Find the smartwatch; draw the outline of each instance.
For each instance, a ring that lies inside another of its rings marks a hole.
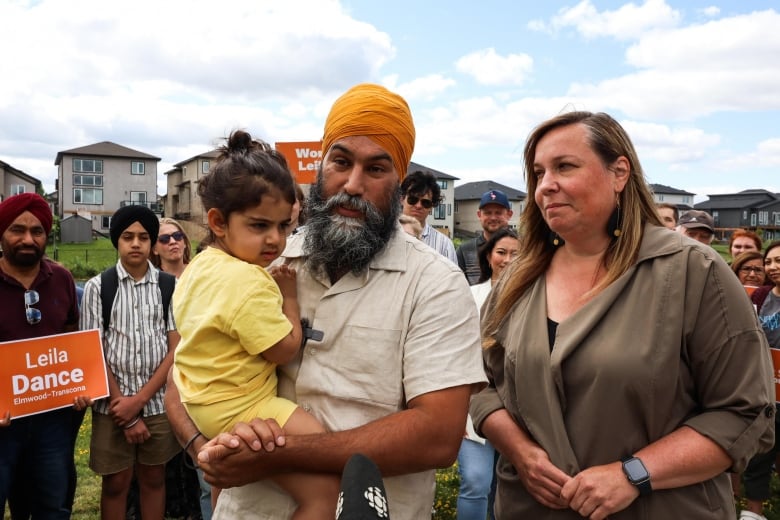
[[[645,496],[650,494],[652,490],[649,473],[640,459],[632,455],[621,459],[623,471],[630,483],[638,488],[640,496]]]

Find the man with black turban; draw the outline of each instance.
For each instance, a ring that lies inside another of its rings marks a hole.
[[[78,330],[78,309],[74,279],[66,269],[45,257],[45,250],[53,219],[50,207],[42,197],[34,193],[25,193],[10,197],[0,204],[0,242],[2,249],[0,260],[0,299],[3,303],[3,316],[0,320],[0,342],[55,335]],[[73,455],[75,441],[84,412],[69,407],[30,416],[12,418],[9,410],[0,410],[0,505],[9,501],[15,518],[70,518],[76,476]]]
[[[144,517],[163,518],[165,513],[165,465],[179,450],[166,415],[163,400],[163,388],[179,339],[170,305],[166,314],[163,310],[161,277],[172,276],[157,270],[149,260],[152,244],[158,239],[159,219],[149,208],[139,205],[121,207],[111,218],[110,237],[119,254],[119,262],[105,273],[92,278],[85,285],[82,306],[81,329],[101,329],[109,383],[109,397],[95,402],[93,406],[90,452],[90,469],[102,476],[101,501],[101,517],[106,518],[124,518],[128,491],[134,471],[139,484],[141,509]],[[101,287],[116,284],[107,323],[104,323],[101,301]]]
[[[169,414],[182,444],[186,443],[211,482],[222,488],[214,518],[275,519],[289,518],[296,505],[276,487],[263,480],[283,472],[322,472],[340,474],[351,455],[361,452],[375,462],[385,478],[388,506],[379,517],[403,520],[430,517],[435,485],[435,468],[450,466],[456,457],[464,431],[469,395],[486,380],[482,367],[477,313],[466,282],[458,267],[402,230],[398,221],[400,210],[400,180],[405,177],[414,147],[415,131],[411,113],[403,98],[378,85],[359,84],[335,101],[326,121],[323,139],[323,161],[309,199],[309,214],[305,230],[290,238],[280,260],[297,271],[297,295],[308,341],[294,361],[279,367],[279,392],[317,417],[329,433],[286,437],[286,443],[270,452],[251,450],[225,433],[205,444],[180,406],[172,405],[179,398],[170,384],[167,398]],[[283,434],[274,422],[258,420],[237,427],[239,434],[251,439],[257,431],[265,447],[272,447]],[[341,514],[349,517],[346,500]]]

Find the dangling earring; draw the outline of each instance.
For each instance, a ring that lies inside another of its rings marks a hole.
[[[564,240],[556,233],[555,232],[551,232],[550,237],[550,242],[556,247],[557,247],[564,244]]]
[[[616,205],[615,209],[611,215],[607,225],[607,231],[610,236],[617,238],[621,236],[622,232],[620,228],[621,222],[620,202],[619,193],[616,197]]]

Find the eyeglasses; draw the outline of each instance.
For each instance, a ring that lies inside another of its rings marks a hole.
[[[172,238],[176,241],[182,241],[184,237],[184,233],[179,231],[169,234],[163,234],[158,236],[158,241],[163,244],[168,244]]]
[[[740,268],[740,272],[746,274],[759,274],[764,273],[764,268],[760,267],[746,266],[744,266]]]
[[[433,201],[429,199],[425,199],[410,195],[408,195],[406,199],[408,204],[411,206],[415,206],[419,201],[423,207],[423,208],[428,209],[432,208],[433,204]]]
[[[39,302],[39,293],[34,290],[28,290],[24,293],[24,297],[27,322],[32,325],[39,323],[41,321],[42,315],[41,310],[31,307]]]

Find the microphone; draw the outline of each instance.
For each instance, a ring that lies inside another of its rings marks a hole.
[[[389,511],[385,488],[380,471],[374,462],[362,454],[354,454],[348,460],[343,471],[336,512],[336,520],[360,520],[389,519]]]

